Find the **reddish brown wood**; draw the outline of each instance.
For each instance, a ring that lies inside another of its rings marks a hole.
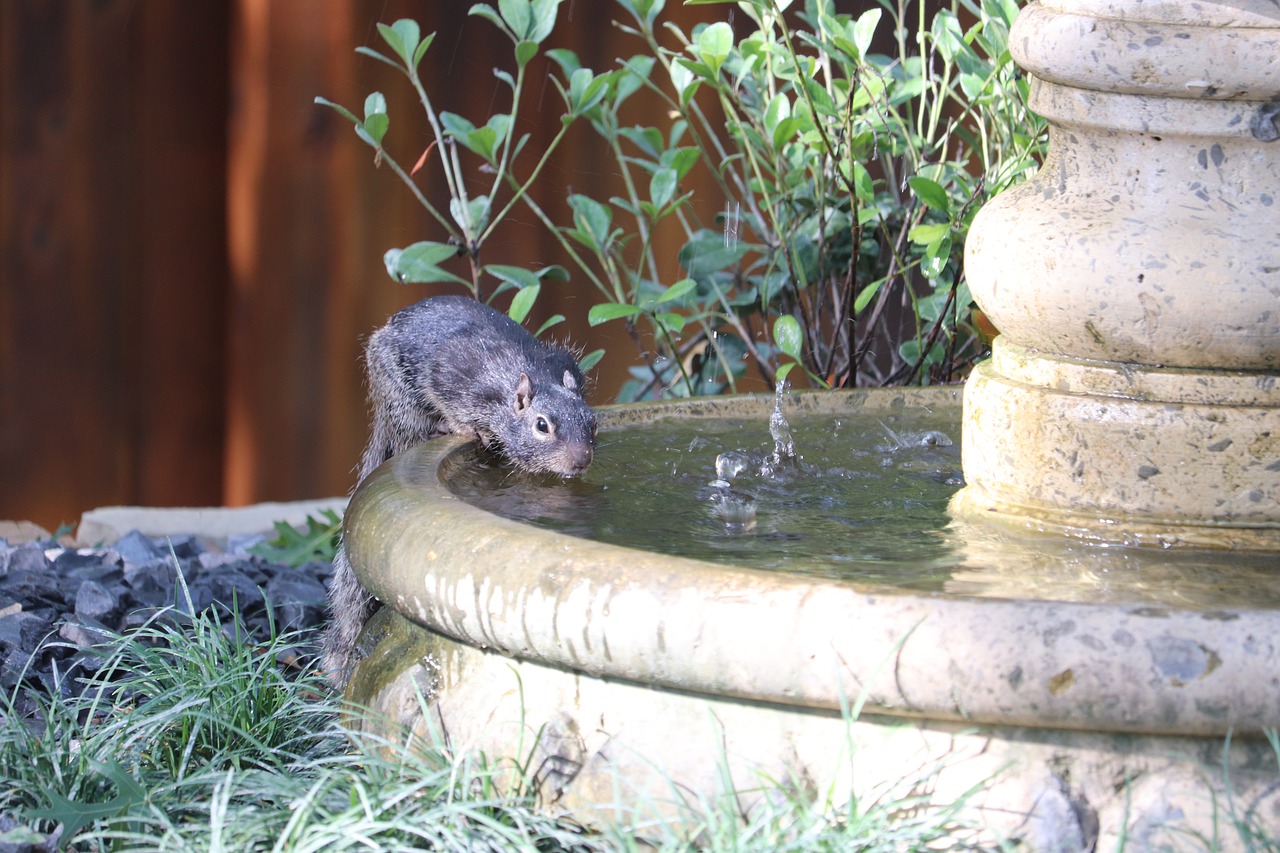
[[[3,0],[0,8],[0,518],[30,518],[50,527],[103,503],[232,504],[347,492],[367,425],[360,353],[364,337],[398,307],[458,287],[393,284],[382,267],[386,249],[445,236],[388,169],[377,167],[346,121],[312,102],[320,94],[359,111],[368,92],[383,91],[392,105],[388,150],[406,166],[416,161],[430,138],[415,96],[401,76],[353,48],[381,44],[374,24],[412,16],[438,35],[421,68],[435,105],[478,121],[509,106],[493,68],[511,68],[511,43],[462,3],[409,0],[237,0],[233,3],[173,3],[168,0]],[[571,318],[557,332],[587,348],[608,347],[593,393],[596,403],[612,400],[637,355],[620,322],[588,329],[585,311],[600,297],[577,275],[573,283],[546,288],[535,322],[559,311]],[[566,195],[577,190],[602,200],[622,192],[615,164],[586,123],[574,128],[532,195],[551,215],[567,221]],[[550,46],[574,49],[586,65],[602,71],[643,46],[610,23],[622,11],[604,0],[565,0]],[[569,261],[527,210],[518,209],[483,249],[482,261],[535,266]],[[516,129],[534,136],[517,170],[524,175],[559,128],[562,105],[548,78],[559,70],[541,56],[529,68],[539,102]],[[687,7],[671,0],[666,13],[684,27],[725,16],[730,6]],[[667,233],[658,246],[663,281],[677,280],[679,236]],[[698,185],[695,216],[709,225],[724,203],[709,182]],[[448,206],[437,163],[429,162],[415,179],[438,207]],[[629,120],[657,124],[658,102],[637,95]],[[487,190],[487,178],[477,176],[470,192]]]
[[[225,77],[225,30],[216,9],[170,10],[166,3],[13,1],[0,4],[0,231],[3,236],[0,300],[0,517],[25,517],[53,526],[96,504],[177,500],[203,503],[220,497],[219,466],[208,456],[221,442],[217,399],[222,375],[220,321],[205,310],[222,302],[221,153],[218,114],[226,108],[219,77]],[[184,330],[166,327],[174,306],[201,314]]]

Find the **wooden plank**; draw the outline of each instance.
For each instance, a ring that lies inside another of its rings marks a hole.
[[[137,375],[134,379],[136,493],[130,500],[145,505],[216,505],[222,501],[222,461],[224,424],[226,260],[226,147],[228,10],[219,3],[176,4],[151,0],[134,11],[139,42],[134,62],[136,134],[132,165],[137,195],[135,225],[129,239],[139,241],[138,291],[129,324],[136,340]]]
[[[311,101],[320,94],[345,103],[355,102],[351,4],[345,0],[242,0],[237,5],[232,55],[233,109],[230,125],[229,194],[229,252],[232,284],[228,331],[230,368],[227,393],[226,502],[236,504],[308,494],[341,494],[350,488],[350,475],[364,432],[357,329],[366,310],[355,283],[381,273],[380,256],[352,251],[369,229],[362,189],[353,179],[371,160],[360,152],[348,123]]]
[[[187,217],[222,195],[218,145],[200,162],[168,157],[172,141],[211,123],[194,117],[187,99],[219,112],[226,98],[208,98],[225,80],[217,58],[225,55],[225,39],[208,9],[190,16],[166,12],[167,5],[116,0],[16,0],[0,4],[0,227],[4,242],[0,318],[0,517],[27,517],[52,527],[95,505],[177,499],[203,503],[220,497],[217,467],[183,471],[188,454],[167,437],[197,435],[204,422],[220,423],[201,380],[222,374],[216,347],[222,324],[205,309],[220,299],[221,273],[209,243],[218,244],[220,215]],[[182,360],[185,352],[205,365],[193,372]],[[198,321],[213,319],[212,334],[202,334]],[[168,325],[185,314],[187,330]],[[189,308],[200,311],[193,331]],[[166,74],[173,86],[157,89]],[[215,433],[203,446],[220,443]]]
[[[127,493],[132,488],[129,450],[118,440],[129,431],[128,409],[117,392],[127,359],[119,342],[123,290],[132,260],[124,236],[130,188],[121,160],[127,156],[129,127],[117,117],[127,110],[126,89],[117,83],[127,72],[128,46],[110,34],[124,25],[120,4],[48,4],[33,0],[21,0],[0,6],[3,132],[0,141],[0,208],[4,210],[3,299],[0,316],[4,346],[0,360],[0,397],[5,409],[0,419],[0,480],[0,516],[29,517],[46,525],[74,519],[80,507],[65,499],[105,504]]]

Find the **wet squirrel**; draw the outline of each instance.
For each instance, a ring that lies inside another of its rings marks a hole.
[[[573,476],[583,473],[592,461],[596,430],[596,416],[583,400],[584,378],[571,351],[541,342],[509,317],[469,297],[440,296],[423,300],[396,313],[368,339],[365,358],[372,415],[371,434],[359,464],[357,484],[389,458],[422,441],[450,433],[473,437],[523,470]],[[334,558],[334,577],[329,591],[331,621],[323,639],[324,668],[336,683],[346,683],[356,662],[355,643],[361,629],[379,606],[353,572],[342,545]]]

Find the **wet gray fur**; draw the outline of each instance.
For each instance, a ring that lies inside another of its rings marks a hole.
[[[528,331],[503,314],[470,298],[445,296],[426,299],[400,311],[370,337],[365,351],[372,419],[371,434],[358,468],[357,485],[386,460],[417,443],[448,433],[473,437],[526,471],[576,476],[584,472],[592,461],[596,430],[596,416],[583,400],[584,378],[571,351],[537,341]],[[342,545],[334,559],[335,572],[330,590],[330,623],[323,640],[325,670],[338,685],[345,684],[356,662],[355,644],[360,631],[379,606],[353,572]]]

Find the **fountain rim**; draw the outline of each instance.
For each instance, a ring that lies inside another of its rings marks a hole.
[[[1133,605],[965,597],[878,589],[829,579],[716,564],[574,538],[496,516],[463,502],[444,486],[440,473],[466,449],[466,440],[448,438],[425,443],[390,460],[362,483],[349,504],[345,526],[348,557],[366,588],[412,622],[458,641],[516,658],[599,677],[647,683],[657,687],[835,712],[858,708],[867,713],[965,723],[1102,731],[1224,736],[1253,734],[1277,725],[1280,685],[1257,674],[1280,669],[1280,652],[1258,638],[1280,636],[1280,611],[1203,612]],[[741,395],[598,408],[602,431],[672,417],[720,418],[767,413],[773,395]],[[788,400],[788,412],[826,413],[912,405],[959,406],[961,389],[947,388],[800,393]],[[1103,655],[1099,643],[1128,653]]]

